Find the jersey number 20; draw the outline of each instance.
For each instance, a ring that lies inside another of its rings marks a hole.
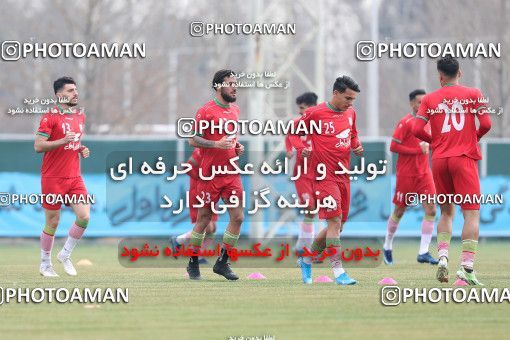
[[[451,131],[452,124],[456,131],[460,131],[464,128],[465,118],[464,109],[460,103],[454,103],[451,109],[444,103],[439,103],[438,108],[445,112],[445,119],[442,128],[441,133],[446,133]],[[449,123],[451,119],[451,124]]]

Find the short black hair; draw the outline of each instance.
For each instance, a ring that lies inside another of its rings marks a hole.
[[[318,95],[313,92],[305,92],[296,98],[296,103],[297,105],[304,104],[308,106],[313,106],[317,105]]]
[[[76,83],[72,77],[64,76],[63,76],[54,81],[53,85],[54,91],[55,94],[67,84],[72,84],[76,85]]]
[[[223,69],[218,71],[214,74],[214,76],[212,82],[212,87],[215,91],[217,88],[217,86],[223,83],[226,77],[235,76],[235,72],[229,69]]]
[[[448,56],[442,58],[437,61],[437,70],[443,73],[448,77],[452,77],[456,76],[459,70],[459,64],[456,58],[450,57],[452,56]]]
[[[426,91],[422,89],[417,89],[409,93],[409,100],[411,101],[415,99],[417,95],[425,95],[426,93]]]
[[[336,90],[341,93],[345,92],[347,88],[359,93],[360,91],[359,85],[351,78],[347,76],[341,76],[336,79],[333,87],[333,91]]]

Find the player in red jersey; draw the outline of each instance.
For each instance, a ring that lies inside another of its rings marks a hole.
[[[211,128],[205,129],[200,129],[201,121],[216,124],[228,121],[237,123],[239,114],[239,107],[233,103],[236,101],[236,79],[234,73],[230,70],[220,70],[214,74],[212,86],[215,91],[215,98],[204,105],[196,112],[195,121],[198,128],[195,135],[190,141],[190,145],[201,148],[203,156],[200,166],[201,179],[212,176],[212,167],[225,166],[230,170],[234,169],[229,160],[243,153],[244,148],[236,139],[235,135],[226,135],[226,129],[220,131]],[[211,220],[213,214],[211,204],[216,204],[221,197],[225,202],[232,203],[231,198],[236,196],[240,205],[228,208],[230,220],[223,237],[223,245],[221,253],[214,266],[213,271],[229,280],[237,280],[238,276],[231,270],[227,250],[231,247],[236,247],[239,236],[241,225],[244,219],[244,214],[242,205],[243,189],[240,175],[222,174],[216,174],[212,180],[203,180],[198,183],[197,191],[205,205],[198,209],[197,221],[191,234],[190,241],[196,251],[200,250],[204,241],[205,231]],[[197,256],[192,256],[187,267],[189,278],[197,280],[201,278]]]
[[[295,249],[299,251],[306,247],[310,248],[314,235],[314,224],[315,214],[309,213],[304,213],[304,219],[301,223],[299,234]],[[300,176],[295,182],[296,191],[301,203],[307,200],[311,204],[305,209],[308,211],[314,210],[314,205],[313,180],[304,176]],[[299,109],[299,114],[302,115],[307,108],[317,105],[317,95],[312,92],[306,92],[296,98],[296,103]],[[301,153],[297,152],[294,168],[293,176],[297,176],[297,168],[300,167],[303,169],[304,163],[304,159]],[[294,146],[292,144],[290,136],[285,137],[286,155],[287,158],[292,158]],[[311,140],[309,135],[306,135],[301,138],[306,147],[311,147]]]
[[[307,147],[297,135],[291,135],[293,145],[300,145],[296,148],[304,157],[308,157],[314,172],[308,172],[307,177],[314,179],[314,191],[317,199],[322,201],[327,197],[332,197],[335,203],[335,209],[319,208],[319,218],[327,220],[327,227],[315,236],[312,246],[312,250],[320,254],[327,247],[333,247],[337,253],[329,258],[337,284],[346,285],[355,284],[356,280],[349,277],[343,268],[340,256],[340,233],[348,216],[350,200],[350,181],[347,174],[335,174],[335,170],[340,170],[339,161],[345,168],[350,169],[350,156],[351,150],[358,156],[363,155],[363,147],[359,141],[356,126],[356,114],[351,105],[360,91],[358,84],[351,77],[344,76],[336,79],[333,88],[333,92],[330,102],[323,103],[306,110],[299,120],[306,123],[309,128],[312,121],[321,125],[321,134],[311,133],[312,148]],[[311,264],[313,259],[309,257],[303,257],[300,262],[303,282],[307,284],[312,283],[312,277]],[[317,170],[319,165],[325,167],[324,178],[318,178],[319,174]]]
[[[197,220],[198,208],[194,207],[194,205],[198,204],[196,197],[198,193],[197,188],[201,180],[199,177],[199,169],[202,159],[202,153],[200,148],[195,148],[188,160],[187,163],[191,165],[191,170],[186,173],[190,176],[189,189],[189,211],[192,224],[195,224]],[[205,249],[212,243],[216,229],[216,223],[218,219],[218,214],[213,214],[211,221],[207,226],[203,246]],[[173,253],[177,252],[177,248],[188,243],[191,236],[192,230],[187,231],[187,232],[170,239]],[[199,264],[207,264],[207,260],[203,257],[199,257]]]
[[[52,109],[41,118],[34,146],[36,152],[40,153],[44,152],[41,171],[41,180],[42,194],[46,195],[50,194],[64,196],[74,200],[70,205],[76,216],[76,220],[71,227],[63,249],[57,254],[57,260],[63,264],[65,272],[69,275],[76,276],[76,271],[70,259],[71,253],[78,241],[82,236],[89,222],[90,210],[90,204],[78,203],[80,199],[88,194],[81,175],[79,154],[84,158],[89,157],[90,153],[89,149],[81,144],[80,140],[83,135],[85,120],[85,115],[75,108],[78,102],[78,93],[75,81],[69,77],[63,77],[56,80],[53,85],[55,94],[59,99],[59,105]],[[53,204],[54,200],[46,199],[42,203],[45,213],[45,226],[40,236],[41,248],[41,257],[40,274],[46,277],[53,277],[58,276],[52,265],[51,255],[56,229],[59,223],[61,203]]]
[[[458,84],[461,73],[458,61],[451,57],[445,57],[437,61],[437,66],[441,88],[427,95],[423,99],[413,125],[413,133],[422,140],[431,144],[432,152],[432,171],[437,194],[449,195],[453,194],[460,195],[464,198],[464,202],[460,205],[464,218],[464,223],[462,233],[462,243],[461,266],[457,273],[457,277],[471,285],[482,285],[477,279],[473,270],[474,260],[478,242],[480,211],[480,205],[470,202],[474,197],[480,195],[480,185],[477,162],[482,158],[478,142],[482,136],[490,130],[491,122],[488,112],[487,103],[479,89],[466,87]],[[438,246],[439,264],[436,278],[441,282],[448,282],[448,253],[455,207],[452,201],[440,205],[441,215],[438,224]],[[431,134],[427,133],[423,128],[429,121],[431,126]],[[479,122],[479,128],[476,127],[475,116]]]
[[[399,121],[393,135],[390,150],[398,155],[396,167],[396,187],[393,201],[395,205],[394,210],[387,222],[387,231],[383,248],[385,264],[393,265],[393,256],[392,252],[393,240],[400,220],[410,202],[410,198],[415,198],[416,194],[435,194],[435,189],[431,171],[429,165],[429,148],[428,143],[421,141],[412,134],[412,120],[416,115],[422,99],[426,93],[423,89],[413,90],[409,95],[410,104],[412,111]],[[433,233],[436,210],[435,204],[428,202],[422,203],[425,214],[421,226],[421,240],[417,260],[420,263],[438,264],[438,260],[432,257],[429,252],[429,247]]]

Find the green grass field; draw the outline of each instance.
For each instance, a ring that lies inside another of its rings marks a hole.
[[[88,308],[82,304],[5,304],[0,306],[0,334],[2,339],[13,338],[118,338],[127,339],[147,337],[173,339],[227,339],[231,336],[256,336],[271,335],[278,339],[354,338],[362,337],[379,338],[506,338],[510,329],[508,319],[510,312],[510,304],[457,304],[453,303],[421,304],[408,303],[395,307],[384,307],[380,302],[380,288],[376,283],[383,277],[390,276],[397,280],[400,287],[441,287],[435,280],[435,267],[416,263],[417,241],[401,241],[396,239],[394,256],[397,263],[392,267],[382,265],[374,269],[349,269],[349,274],[359,280],[359,285],[344,287],[329,283],[306,286],[300,283],[299,268],[235,269],[242,278],[236,282],[228,282],[205,267],[202,271],[203,281],[190,281],[184,277],[184,269],[131,269],[120,266],[117,257],[117,248],[114,242],[84,242],[78,246],[73,255],[74,262],[84,258],[91,259],[93,266],[77,267],[78,277],[66,277],[62,267],[53,260],[60,277],[52,279],[43,278],[38,274],[39,250],[36,241],[1,241],[0,246],[0,287],[113,287],[129,287],[129,304],[103,304],[95,308]],[[509,287],[509,268],[508,241],[487,241],[480,244],[476,265],[479,279],[490,287]],[[451,252],[450,270],[457,269],[460,250],[458,243],[454,243]],[[256,281],[244,279],[252,271],[261,271],[268,280]],[[332,274],[326,268],[314,271],[314,276]],[[60,249],[63,241],[57,239],[56,250]]]

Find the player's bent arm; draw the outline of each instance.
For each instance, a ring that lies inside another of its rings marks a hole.
[[[206,148],[214,148],[215,146],[215,141],[209,140],[199,136],[193,136],[192,140],[191,138],[190,141],[190,145],[195,147]]]
[[[363,155],[364,149],[358,135],[358,133],[356,125],[356,114],[354,111],[353,117],[353,121],[351,129],[351,149],[355,155],[360,157]]]
[[[416,116],[412,121],[412,127],[411,131],[413,135],[414,135],[421,140],[422,140],[430,144],[432,142],[432,138],[430,134],[424,129],[427,122],[422,116]]]
[[[390,146],[390,151],[394,153],[401,154],[406,154],[411,155],[422,154],[422,152],[421,148],[416,148],[405,146],[401,144],[394,140],[392,140]]]
[[[191,139],[188,139],[189,145],[193,147],[198,147],[198,145],[196,143],[193,138],[189,138]]]
[[[306,148],[306,146],[299,135],[290,134],[289,136],[288,134],[288,139],[292,147],[299,151],[301,149]]]
[[[37,135],[35,140],[34,147],[35,151],[38,153],[46,152],[51,151],[59,147],[68,143],[65,138],[53,141],[49,141],[46,139],[50,138],[45,136],[39,135]]]
[[[233,141],[232,139],[228,139],[227,136],[223,136],[220,140],[215,141],[206,139],[202,137],[195,135],[192,139],[196,145],[195,147],[204,148],[213,148],[226,149],[230,149],[234,147]]]
[[[285,144],[286,152],[291,152],[293,151],[293,147],[289,139],[289,136],[286,136],[285,139]]]
[[[477,131],[477,136],[479,141],[491,128],[491,120],[489,115],[488,112],[481,112],[477,115],[479,122],[479,127]]]
[[[351,149],[355,149],[362,145],[360,141],[358,136],[354,136],[356,137],[351,138]]]
[[[356,114],[354,111],[353,117],[353,121],[351,129],[351,149],[355,155],[360,157],[363,155],[364,149],[358,136],[358,133],[356,125]]]
[[[187,163],[191,164],[196,167],[197,165],[198,167],[198,162],[191,156],[190,156],[187,161]]]
[[[287,136],[286,135],[284,143],[285,141],[286,157],[288,158],[292,158],[293,154],[293,149],[294,149],[289,139],[289,136]]]

